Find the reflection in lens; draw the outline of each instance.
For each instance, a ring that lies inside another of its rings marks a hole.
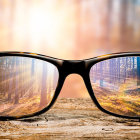
[[[49,105],[54,95],[57,86],[58,80],[58,75],[59,77],[58,71],[56,67],[50,63],[42,60],[32,58],[24,57],[8,56],[6,57],[0,57],[0,116],[14,116],[19,117],[23,115],[28,115],[37,112],[41,110]]]
[[[101,106],[101,107],[110,112],[121,115],[125,116],[136,117],[140,117],[140,57],[121,57],[117,58],[114,58],[103,61],[100,62],[92,66],[92,67],[90,71],[90,79],[95,96],[98,102]]]

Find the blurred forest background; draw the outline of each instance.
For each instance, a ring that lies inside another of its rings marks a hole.
[[[0,51],[21,51],[39,53],[59,58],[68,59],[82,59],[115,52],[128,51],[140,51],[140,0],[73,0],[41,0],[43,1],[35,0],[0,0]],[[63,88],[61,96],[68,97],[87,97],[85,88],[83,83],[77,77],[72,79],[67,82],[65,87]],[[73,86],[70,84],[73,83]],[[69,89],[71,86],[71,90]]]

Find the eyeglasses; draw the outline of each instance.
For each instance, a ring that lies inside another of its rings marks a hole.
[[[122,53],[112,54],[96,57],[90,59],[80,60],[66,60],[58,59],[42,55],[30,53],[18,52],[1,52],[0,55],[0,120],[10,120],[30,117],[41,114],[50,109],[51,106],[53,105],[59,94],[63,85],[65,79],[69,74],[76,73],[80,75],[83,79],[89,93],[93,101],[100,110],[108,114],[118,117],[134,119],[140,119],[140,53]]]

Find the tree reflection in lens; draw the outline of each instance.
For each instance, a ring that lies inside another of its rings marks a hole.
[[[0,57],[0,116],[19,116],[28,115],[37,112],[41,110],[49,105],[54,95],[56,87],[57,87],[58,77],[59,76],[58,71],[56,67],[50,63],[45,61],[32,58],[23,57],[9,56],[7,57]]]
[[[95,96],[101,106],[106,110],[116,114],[127,116],[135,117],[139,117],[140,115],[140,57],[121,57],[117,58],[114,58],[99,62],[93,66],[92,67],[90,71],[90,79]]]

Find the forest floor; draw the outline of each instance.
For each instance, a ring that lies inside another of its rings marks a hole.
[[[65,140],[72,139],[78,139],[82,140],[95,139],[104,139],[102,140],[111,139],[117,140],[126,139],[136,139],[136,140],[140,139],[140,122],[137,120],[133,120],[123,119],[111,116],[104,113],[99,110],[93,103],[91,99],[75,98],[62,98],[57,100],[54,106],[47,112],[39,116],[34,117],[26,119],[24,119],[16,121],[1,121],[0,124],[0,139],[9,140],[15,139],[18,140],[23,140],[27,139],[32,140],[40,140],[53,139],[51,140],[58,139],[67,139]]]

